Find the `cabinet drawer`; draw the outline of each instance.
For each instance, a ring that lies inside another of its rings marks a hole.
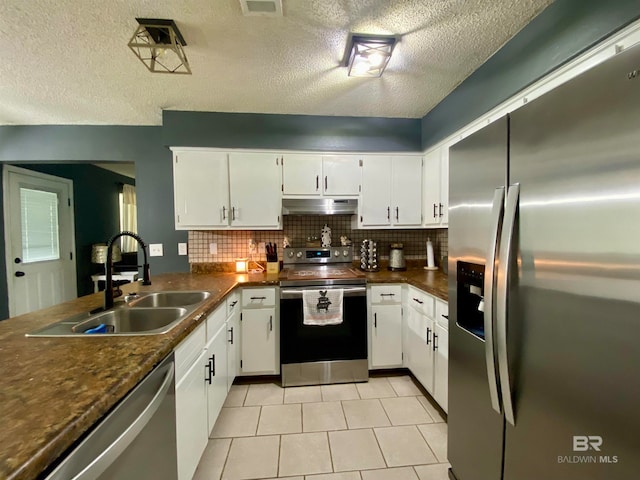
[[[207,337],[206,335],[207,342],[213,338],[216,333],[225,322],[227,317],[226,312],[226,305],[223,303],[216,308],[207,318],[206,322],[207,328]]]
[[[434,318],[434,297],[418,289],[413,287],[409,287],[408,294],[408,302],[409,306],[430,318]]]
[[[228,295],[226,298],[226,308],[227,318],[231,316],[234,312],[240,310],[240,293],[236,290]]]
[[[372,285],[370,291],[372,304],[400,304],[402,300],[402,285]]]
[[[275,306],[275,302],[276,292],[275,288],[250,288],[242,290],[242,308],[260,308],[272,306]]]
[[[444,302],[440,300],[436,300],[435,302],[436,322],[440,325],[445,329],[448,330],[448,303]]]
[[[180,381],[202,352],[206,343],[206,328],[204,323],[199,326],[175,348],[175,369],[176,385]]]

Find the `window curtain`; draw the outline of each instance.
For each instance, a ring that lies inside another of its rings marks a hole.
[[[124,184],[122,188],[121,221],[121,230],[137,233],[137,219],[136,196],[135,186]],[[123,252],[137,252],[138,243],[132,238],[126,236],[121,238],[122,241],[121,248]]]

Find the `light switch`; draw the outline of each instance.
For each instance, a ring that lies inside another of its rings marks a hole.
[[[212,255],[217,255],[218,253],[217,243],[210,243],[209,246],[209,253]]]
[[[188,254],[187,243],[178,243],[178,255],[182,255],[183,256]]]
[[[149,256],[153,257],[156,256],[163,256],[163,244],[159,243],[161,244],[149,244]]]

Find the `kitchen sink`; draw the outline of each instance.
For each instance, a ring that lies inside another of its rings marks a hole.
[[[105,333],[118,334],[150,334],[165,333],[174,325],[172,324],[185,316],[187,312],[186,308],[174,308],[121,308],[103,312],[99,314],[94,315],[88,319],[73,326],[70,330],[76,334],[80,334],[85,333],[89,330],[104,325],[106,330]]]
[[[204,291],[173,291],[171,292],[158,292],[146,294],[137,299],[130,301],[129,304],[132,307],[151,307],[155,308],[164,307],[183,307],[197,304],[207,299],[211,293]]]
[[[166,333],[194,311],[200,304],[210,297],[210,293],[205,291],[175,291],[171,292],[162,292],[144,293],[128,303],[121,303],[112,309],[96,313],[82,313],[27,334],[26,337],[72,337],[156,335]]]

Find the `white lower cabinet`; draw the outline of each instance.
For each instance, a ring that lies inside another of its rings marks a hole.
[[[227,319],[226,323],[227,335],[227,392],[229,390],[239,372],[240,351],[239,347],[240,341],[240,293],[234,292],[228,296],[226,303],[227,305]]]
[[[405,327],[405,364],[421,384],[434,398],[443,409],[447,412],[448,393],[448,318],[448,304],[409,285],[407,297],[408,304]]]
[[[403,363],[402,309],[402,285],[374,285],[369,288],[369,347],[369,367],[376,369],[401,367]]]
[[[207,362],[207,353],[204,349],[204,342],[206,338],[206,328],[203,323],[183,341],[175,350],[176,366],[176,432],[178,480],[188,480],[192,478],[208,440],[207,419],[207,391],[205,381],[205,366]],[[182,366],[181,371],[178,373],[178,366]],[[200,353],[194,356],[194,350]],[[185,361],[189,361],[189,365],[185,365]]]
[[[241,354],[240,367],[242,375],[276,374],[280,373],[279,356],[279,324],[276,305],[277,292],[275,288],[247,288],[242,290],[242,310],[240,318],[241,328]]]
[[[207,403],[208,435],[210,435],[223,405],[228,391],[227,358],[227,346],[226,323],[224,321],[207,345],[206,350],[206,371],[205,380],[207,387]]]

